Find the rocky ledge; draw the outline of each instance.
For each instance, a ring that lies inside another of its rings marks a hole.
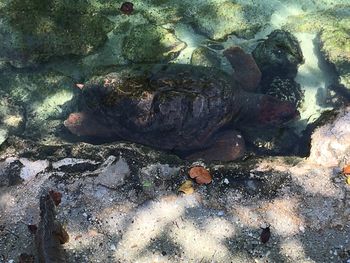
[[[310,158],[282,157],[249,158],[240,162],[228,163],[189,163],[171,155],[128,143],[93,145],[85,143],[72,144],[61,142],[42,144],[11,135],[2,146],[0,168],[0,207],[2,212],[0,216],[0,249],[3,262],[15,262],[21,254],[35,254],[35,240],[28,227],[39,223],[39,196],[51,189],[62,193],[61,203],[57,208],[57,219],[62,223],[71,239],[63,245],[66,262],[197,262],[204,261],[227,262],[282,262],[314,262],[346,262],[350,257],[349,233],[349,187],[346,183],[346,175],[340,170],[350,163],[350,106],[333,113],[330,118],[313,132]],[[209,172],[213,182],[206,184],[189,183],[193,189],[185,194],[178,191],[186,180],[191,180],[188,173],[192,166],[201,166]]]

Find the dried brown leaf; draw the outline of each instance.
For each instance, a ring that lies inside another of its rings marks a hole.
[[[50,190],[49,193],[50,196],[54,202],[55,206],[57,206],[61,203],[62,195],[61,193],[53,190]]]
[[[343,167],[343,174],[348,175],[350,175],[350,165],[347,165]]]
[[[37,230],[38,226],[37,228],[37,225],[27,225],[29,230],[32,234],[36,234]]]
[[[211,183],[212,179],[212,177],[209,172],[209,171],[204,168],[205,167],[199,166],[194,166],[196,167],[192,167],[189,171],[189,176],[194,179],[195,179],[198,184],[207,184]]]

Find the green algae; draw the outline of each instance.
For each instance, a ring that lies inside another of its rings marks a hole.
[[[23,64],[34,62],[46,61],[50,58],[55,56],[74,55],[80,56],[89,54],[94,51],[106,41],[108,32],[113,29],[113,23],[107,18],[96,13],[94,7],[82,0],[73,2],[67,1],[50,1],[46,0],[42,1],[34,0],[12,0],[2,9],[3,17],[8,24],[9,28],[17,37],[12,49],[8,53],[9,60],[19,60],[18,63]]]
[[[223,1],[225,2],[202,4],[197,7],[193,6],[186,10],[187,7],[183,7],[183,12],[188,15],[188,20],[193,24],[195,28],[209,37],[210,39],[219,40],[226,38],[230,34],[235,34],[244,37],[250,38],[261,28],[263,15],[257,15],[256,10],[251,6],[245,6],[229,1]]]
[[[191,58],[191,63],[192,65],[196,65],[208,67],[215,67],[219,68],[220,66],[221,61],[217,53],[205,47],[199,47],[193,51]]]
[[[175,58],[181,50],[185,48],[186,44],[177,39],[175,35],[168,30],[163,28],[163,27],[151,25],[140,25],[134,27],[124,41],[123,46],[123,55],[129,60],[135,62],[141,62],[145,63],[154,62],[163,62],[168,61]]]

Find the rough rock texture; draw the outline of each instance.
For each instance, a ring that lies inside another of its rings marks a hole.
[[[223,39],[230,34],[235,34],[248,37],[252,37],[259,29],[263,23],[263,21],[256,21],[258,12],[254,8],[227,1],[219,1],[217,2],[201,4],[199,3],[190,5],[189,7],[185,6],[187,13],[188,19],[193,21],[194,27],[212,39],[216,40]]]
[[[209,67],[215,67],[220,68],[221,60],[217,53],[213,51],[208,48],[204,47],[197,47],[193,52],[191,58],[191,64],[193,65]]]
[[[66,115],[66,110],[65,105],[72,99],[74,91],[73,84],[73,80],[61,74],[53,72],[37,72],[33,75],[30,71],[18,72],[5,71],[0,74],[2,80],[0,84],[0,89],[5,98],[11,98],[16,108],[5,110],[4,106],[12,104],[6,103],[7,99],[3,99],[0,103],[0,118],[2,118],[1,124],[7,127],[15,127],[9,132],[13,133],[17,130],[24,133],[28,136],[40,138],[46,136],[54,131],[62,123],[61,119]],[[21,106],[16,106],[16,104]]]
[[[8,61],[14,66],[21,67],[34,64],[38,62],[46,61],[52,57],[68,55],[86,55],[94,51],[106,41],[108,32],[114,28],[112,22],[102,15],[96,12],[92,5],[83,1],[77,1],[73,4],[63,1],[55,1],[9,0],[5,6],[0,9],[1,16],[0,23],[0,35],[4,41],[1,42],[0,57]]]
[[[25,224],[37,224],[39,220],[39,195],[46,189],[54,189],[63,193],[62,201],[58,209],[57,220],[64,223],[66,229],[71,238],[64,246],[66,260],[70,262],[148,262],[152,261],[171,262],[198,262],[203,261],[230,262],[303,262],[345,262],[350,259],[349,234],[348,187],[343,176],[339,172],[341,167],[330,168],[315,163],[311,157],[307,160],[299,158],[254,158],[238,163],[219,163],[206,165],[202,163],[185,163],[173,156],[130,144],[115,144],[98,145],[61,143],[50,146],[11,136],[0,154],[1,165],[11,163],[9,157],[14,156],[13,162],[24,156],[30,156],[32,162],[27,162],[27,169],[44,158],[51,164],[45,169],[23,183],[9,187],[3,185],[0,189],[1,227],[0,250],[5,256],[6,261],[16,260],[21,253],[33,254],[34,248],[33,239]],[[182,182],[189,179],[188,170],[193,165],[204,165],[212,175],[213,181],[208,185],[196,185],[192,195],[178,195],[177,191]],[[333,127],[334,136],[343,136],[350,130],[347,126],[341,129],[348,121],[348,108],[336,118],[335,123],[328,123],[325,127]],[[100,182],[107,177],[112,178],[117,170],[120,176],[113,188],[103,186]],[[271,239],[263,245],[260,241],[261,229],[270,225]],[[334,156],[340,158],[337,163],[342,163],[347,152]],[[350,148],[350,140],[343,139],[342,146]],[[19,176],[24,168],[20,166],[12,174]],[[328,147],[322,152],[328,156],[334,151]],[[313,139],[312,150],[318,149],[318,141]]]
[[[300,138],[290,127],[272,128],[265,128],[258,130],[253,126],[245,126],[240,129],[241,133],[245,140],[248,150],[255,153],[259,155],[276,155],[281,156],[297,155],[299,152],[300,142]]]
[[[335,167],[349,163],[350,159],[350,107],[345,107],[347,108],[342,109],[340,113],[335,120],[323,126],[318,128],[312,135],[312,145],[309,160],[319,165],[327,167]]]
[[[320,35],[321,47],[321,51],[324,55],[327,61],[334,65],[336,70],[340,77],[340,83],[342,84],[350,90],[350,19],[346,18],[339,21],[335,26],[324,29]]]
[[[176,38],[174,34],[160,26],[148,25],[140,25],[132,28],[129,34],[124,41],[123,46],[123,55],[129,60],[133,62],[141,62],[145,63],[150,62],[165,62],[175,58],[179,53],[182,50],[186,47],[185,43]]]
[[[23,132],[25,120],[24,119],[24,112],[23,107],[17,104],[2,92],[0,92],[1,99],[0,104],[0,146],[4,142],[9,135],[14,134],[19,134]]]
[[[320,48],[323,55],[329,63],[333,64],[340,78],[340,83],[350,90],[350,41],[349,37],[350,21],[348,17],[350,13],[350,6],[348,3],[345,5],[335,5],[334,7],[324,10],[289,17],[288,23],[283,27],[298,32],[311,32],[319,34]]]

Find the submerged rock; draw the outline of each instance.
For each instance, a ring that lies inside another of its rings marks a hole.
[[[259,155],[277,155],[281,156],[298,155],[299,151],[300,138],[290,127],[272,128],[256,129],[256,127],[242,127],[241,131],[247,145],[248,150],[253,152]]]
[[[132,28],[129,34],[124,41],[122,51],[125,58],[133,62],[147,63],[156,62],[165,62],[173,59],[177,57],[180,51],[186,47],[186,43],[183,42],[176,38],[174,34],[168,30],[160,26],[148,25],[139,25]]]
[[[217,53],[207,48],[203,47],[199,47],[194,50],[191,57],[191,64],[193,65],[209,67],[215,67],[219,68],[220,66],[221,61]]]
[[[342,84],[350,90],[350,34],[349,36],[350,28],[350,18],[344,18],[334,25],[323,30],[320,35],[321,51],[324,55],[326,60],[332,64],[333,64],[340,78],[340,83]]]
[[[252,7],[245,6],[229,1],[220,1],[216,2],[201,4],[197,4],[187,5],[183,7],[185,15],[193,23],[194,27],[212,39],[216,40],[223,39],[230,34],[235,34],[246,37],[252,37],[260,28],[264,22],[260,21],[262,15],[258,16],[259,12]]]
[[[324,56],[326,60],[334,66],[340,78],[340,83],[350,90],[350,40],[349,36],[350,24],[350,19],[348,18],[350,14],[350,5],[348,4],[343,4],[335,5],[328,9],[289,17],[288,21],[284,28],[298,32],[309,32],[318,34],[319,38],[321,52]]]
[[[0,57],[8,61],[13,65],[17,67],[22,67],[46,61],[52,57],[71,55],[83,56],[89,54],[94,51],[106,41],[108,32],[113,29],[113,25],[111,21],[102,15],[97,13],[93,6],[88,3],[81,1],[70,3],[63,1],[52,1],[10,0],[4,7],[0,9],[1,16],[0,23],[0,35],[3,40],[0,44]]]
[[[0,94],[2,98],[0,102],[0,127],[3,131],[7,131],[2,133],[3,135],[7,133],[12,134],[17,134],[24,130],[23,129],[25,124],[25,120],[24,111],[23,107],[16,103],[3,93],[0,93]]]
[[[73,97],[74,90],[73,85],[73,80],[58,73],[50,72],[37,72],[33,75],[30,71],[19,73],[7,71],[1,74],[1,79],[0,88],[5,95],[13,100],[9,105],[9,101],[5,99],[0,102],[0,115],[3,119],[3,123],[9,128],[14,127],[10,130],[10,134],[23,132],[32,138],[43,138],[49,134],[52,134],[61,124],[61,119],[65,114],[66,106]],[[25,130],[24,127],[24,119],[25,121]],[[21,105],[21,107],[15,105]]]

